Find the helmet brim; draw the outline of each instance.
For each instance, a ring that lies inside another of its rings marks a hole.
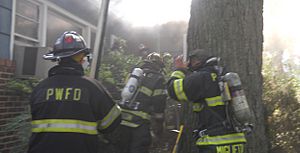
[[[52,51],[44,55],[43,54],[43,59],[48,60],[54,60],[54,61],[64,58],[70,57],[80,53],[84,53],[88,54],[92,51],[88,48],[83,48],[85,49],[80,49],[74,52],[74,50],[64,51],[60,52],[56,52]]]

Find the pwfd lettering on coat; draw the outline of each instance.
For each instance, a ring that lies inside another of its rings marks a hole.
[[[82,93],[80,88],[48,88],[46,91],[46,100],[53,100],[60,101],[69,100],[76,101],[80,101],[81,97],[81,93]]]

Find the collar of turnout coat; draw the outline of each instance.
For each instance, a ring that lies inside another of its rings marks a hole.
[[[49,77],[57,75],[75,75],[82,76],[84,75],[84,71],[82,65],[78,63],[77,63],[74,61],[61,61],[59,64],[53,67],[49,70],[48,75]]]

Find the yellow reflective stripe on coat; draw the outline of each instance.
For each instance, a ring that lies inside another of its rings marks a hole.
[[[105,129],[111,125],[115,120],[117,118],[118,118],[121,113],[120,107],[118,105],[114,105],[110,111],[102,120],[98,121],[99,125],[99,129],[101,130]]]
[[[43,132],[64,132],[81,133],[86,134],[95,135],[98,133],[97,130],[97,123],[95,122],[91,122],[79,120],[65,119],[44,119],[40,120],[34,120],[31,122],[32,126],[32,132],[36,133]]]
[[[163,89],[157,89],[153,91],[150,89],[144,86],[141,86],[139,90],[142,94],[143,93],[148,96],[153,96],[164,95],[165,94],[165,90]]]
[[[204,136],[202,137],[197,140],[196,145],[202,145],[200,146],[207,145],[220,145],[236,143],[245,143],[246,141],[244,133],[233,133],[235,134],[230,134],[219,136]]]
[[[204,107],[201,103],[193,103],[193,112],[200,112]]]
[[[164,113],[153,113],[152,116],[153,118],[158,119],[163,119],[164,117]]]
[[[120,124],[125,126],[132,127],[134,128],[139,126],[139,124],[137,124],[124,120],[122,120]]]
[[[139,90],[142,94],[143,93],[148,96],[151,96],[153,92],[152,90],[144,86],[141,86]]]
[[[178,80],[174,80],[173,85],[175,91],[176,97],[177,95],[178,100],[182,101],[186,101],[188,100],[186,96],[184,91],[183,90],[183,79],[176,79]]]
[[[152,97],[153,96],[165,95],[166,93],[165,89],[158,89],[154,90]]]
[[[182,71],[174,71],[171,75],[171,77],[175,77],[181,79],[182,79],[186,76],[185,75]]]
[[[127,113],[123,111],[121,113],[122,115],[122,119],[125,120],[129,121],[133,120],[133,119],[135,115],[128,113]]]
[[[221,105],[225,105],[223,101],[222,102],[222,97],[221,96],[217,96],[215,97],[205,98],[205,102],[206,101],[208,106],[212,107]]]
[[[151,119],[151,115],[150,115],[147,113],[140,111],[136,111],[124,109],[122,109],[122,113],[123,112],[129,113],[140,117],[143,119],[150,120]]]

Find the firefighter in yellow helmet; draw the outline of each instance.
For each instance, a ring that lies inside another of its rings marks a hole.
[[[156,123],[155,129],[152,130],[156,135],[160,135],[163,131],[164,111],[166,103],[165,81],[162,71],[164,64],[160,55],[160,54],[154,52],[150,53],[144,61],[136,66],[124,89],[122,93],[131,93],[129,92],[124,92],[128,83],[131,78],[135,78],[139,77],[138,85],[137,90],[133,97],[127,101],[123,100],[120,103],[121,108],[122,112],[122,119],[121,126],[118,132],[120,132],[119,139],[120,141],[116,143],[121,153],[148,153],[151,142],[151,135],[150,131],[151,123]],[[143,76],[135,76],[139,73],[134,73],[137,68],[142,75]],[[123,99],[128,95],[122,94]],[[136,85],[128,85],[130,87],[136,87]],[[134,88],[128,88],[129,90]]]
[[[67,31],[59,37],[53,47],[53,51],[44,55],[45,60],[57,61],[58,64],[49,70],[49,76],[38,84],[31,95],[30,102],[32,118],[32,134],[29,146],[28,153],[98,153],[98,141],[97,134],[110,132],[116,128],[120,123],[121,119],[121,112],[118,105],[113,101],[111,97],[97,80],[85,77],[82,65],[84,57],[91,52],[87,47],[84,40],[80,35],[73,31]]]
[[[216,57],[210,55],[210,53],[203,49],[196,49],[189,52],[189,58],[187,63],[183,63],[183,56],[180,56],[175,59],[175,64],[176,70],[171,75],[171,77],[167,84],[168,92],[169,96],[174,99],[180,101],[187,101],[193,103],[193,110],[198,117],[197,126],[194,130],[194,135],[196,138],[195,142],[199,149],[199,153],[244,153],[244,144],[247,142],[243,133],[235,131],[226,118],[226,106],[222,99],[218,83],[217,76],[218,73],[215,68],[218,62]]]

